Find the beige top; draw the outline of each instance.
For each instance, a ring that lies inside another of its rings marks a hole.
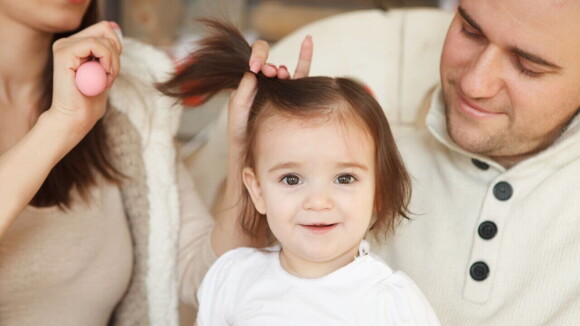
[[[130,236],[118,188],[101,180],[91,193],[92,199],[89,206],[77,199],[69,211],[63,212],[55,207],[41,208],[27,207],[4,236],[0,240],[0,325],[58,325],[62,326],[93,325],[105,326],[114,308],[123,296],[129,283],[132,266],[132,248]]]
[[[61,326],[72,325],[77,326],[106,325],[114,308],[123,297],[130,281],[133,257],[131,238],[124,212],[119,188],[104,182],[100,182],[92,191],[91,205],[84,205],[80,200],[67,212],[63,212],[54,207],[42,208],[27,207],[8,231],[0,240],[0,326],[50,325]],[[194,190],[193,185],[184,168],[180,166],[178,175],[181,204],[182,227],[180,232],[179,265],[182,299],[192,304],[198,286],[205,272],[216,258],[211,248],[210,233],[213,221]]]

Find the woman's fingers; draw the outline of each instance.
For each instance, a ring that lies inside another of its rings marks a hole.
[[[262,66],[262,74],[268,77],[273,78],[271,77],[276,77],[278,73],[278,68],[275,66],[271,64],[266,64]]]
[[[230,99],[230,111],[235,111],[240,109],[249,110],[251,107],[255,96],[257,91],[257,79],[253,74],[249,73],[245,73],[236,91],[232,92]]]
[[[119,54],[122,52],[122,44],[119,31],[120,31],[119,25],[114,22],[102,21],[98,23],[90,26],[70,36],[69,38],[84,38],[93,37],[109,39],[113,42],[114,46]]]
[[[291,77],[287,67],[281,64],[278,70],[277,78],[280,79],[290,79]]]
[[[79,90],[75,81],[78,69],[83,63],[95,59],[99,60],[99,65],[103,68],[106,74],[106,87],[110,88],[120,69],[120,54],[122,47],[119,37],[115,31],[116,25],[105,21],[91,26],[67,38],[62,38],[53,43],[53,58],[54,62],[53,85],[53,99],[50,111],[57,115],[62,117],[62,125],[81,134],[86,134],[97,120],[103,116],[107,106],[107,92],[95,93],[87,96]],[[85,90],[99,88],[97,80],[88,80],[80,78],[84,81],[82,88]],[[92,70],[97,75],[99,73]]]
[[[249,63],[250,71],[257,73],[261,71],[263,75],[271,78],[276,77],[282,79],[291,78],[285,65],[278,68],[274,65],[266,63],[269,53],[269,47],[268,43],[262,40],[257,40],[252,46],[252,51]],[[311,35],[307,35],[301,44],[298,62],[295,71],[293,78],[301,78],[309,76],[313,53],[313,44]],[[284,66],[284,70],[279,70],[283,68]]]
[[[269,51],[269,47],[268,43],[262,40],[257,40],[252,46],[252,51],[249,62],[250,70],[251,71],[256,74],[260,72],[265,64],[268,57]]]
[[[85,38],[76,38],[60,39],[54,43],[53,48],[55,63],[55,68],[59,67],[63,67],[75,73],[81,64],[93,58],[97,59],[107,74],[109,79],[109,88],[114,79],[117,75],[120,69],[120,63],[119,54],[114,44],[110,39],[94,37],[89,37]],[[70,78],[74,78],[74,74],[68,74]]]
[[[228,105],[228,130],[230,141],[232,141],[234,146],[237,144],[242,144],[245,138],[246,129],[248,117],[254,99],[257,92],[257,80],[255,75],[251,73],[245,73],[236,91],[231,93]]]
[[[299,55],[299,59],[297,64],[293,78],[303,78],[309,75],[312,60],[313,52],[313,46],[312,37],[308,34],[303,41],[301,47]]]
[[[60,55],[63,65],[67,68],[76,72],[81,64],[94,58],[98,59],[101,65],[107,74],[107,88],[111,87],[120,70],[120,54],[122,50],[122,35],[119,27],[115,22],[102,21],[68,37],[58,40],[53,46],[53,50],[55,54],[55,65],[60,53],[65,52],[66,54]]]

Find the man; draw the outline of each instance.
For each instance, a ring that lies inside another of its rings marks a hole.
[[[580,2],[572,0],[463,0],[447,34],[441,62],[441,86],[435,93],[427,119],[428,129],[399,140],[398,144],[413,179],[412,220],[402,224],[387,244],[377,250],[391,265],[409,274],[419,285],[433,305],[444,325],[580,325],[580,120],[577,116],[580,104]],[[252,102],[254,80],[247,76],[230,103],[230,147],[234,139],[242,139],[244,116],[242,108]],[[254,45],[250,67],[255,72],[261,70],[265,75],[288,79],[287,69],[264,64],[268,49],[262,41]],[[296,75],[303,76],[308,72],[312,44],[305,40]]]
[[[441,89],[434,98],[426,121],[430,130],[400,140],[398,144],[414,181],[411,210],[417,215],[410,223],[405,223],[381,252],[388,261],[410,275],[424,291],[438,313],[443,325],[580,325],[580,165],[580,120],[575,118],[580,107],[580,34],[572,31],[580,31],[580,2],[540,0],[463,0],[448,32],[441,60]]]

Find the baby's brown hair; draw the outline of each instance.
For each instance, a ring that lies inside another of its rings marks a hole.
[[[311,77],[284,80],[266,77],[260,73],[256,75],[258,83],[257,91],[248,119],[244,160],[242,166],[254,168],[254,150],[259,127],[264,118],[276,114],[307,119],[328,118],[337,118],[343,123],[354,123],[363,130],[373,139],[376,162],[374,216],[371,232],[377,239],[381,239],[387,233],[393,230],[400,217],[407,217],[411,190],[409,177],[401,159],[386,118],[380,106],[361,84],[347,78]],[[225,89],[236,89],[245,73],[250,71],[248,63],[252,49],[236,28],[228,24],[213,20],[202,20],[210,30],[210,36],[201,40],[199,48],[190,55],[172,79],[157,86],[164,94],[182,99],[201,96],[206,99]],[[245,186],[241,200],[243,207],[241,219],[242,227],[248,234],[255,236],[267,223],[265,217],[256,210]]]

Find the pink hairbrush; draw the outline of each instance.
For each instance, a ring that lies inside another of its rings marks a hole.
[[[106,89],[107,83],[107,75],[104,69],[97,60],[91,60],[80,65],[76,72],[75,81],[77,87],[82,94],[88,97],[96,96],[102,93]],[[109,22],[117,35],[122,42],[123,38],[119,25],[114,22]]]
[[[92,97],[100,94],[106,89],[107,83],[107,75],[104,69],[98,61],[89,61],[80,65],[76,73],[75,80],[77,87],[82,94],[88,97]]]

